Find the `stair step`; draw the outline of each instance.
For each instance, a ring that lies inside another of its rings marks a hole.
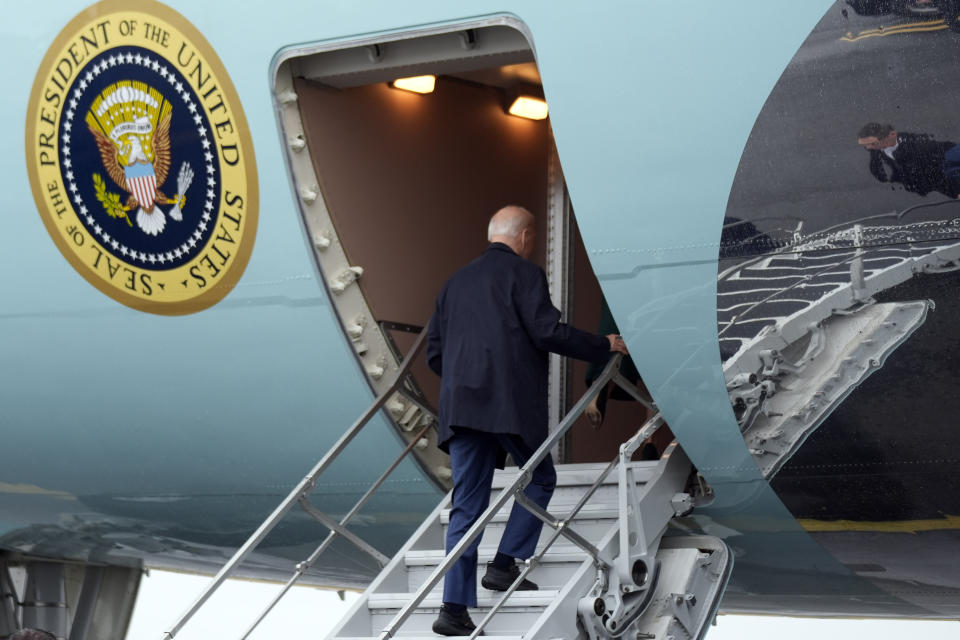
[[[559,590],[543,590],[541,591],[514,592],[485,630],[490,636],[522,636],[532,623],[559,595]],[[383,593],[370,595],[368,609],[370,613],[373,635],[379,635],[379,631],[386,627],[397,613],[409,600],[411,593]],[[429,594],[401,628],[401,636],[416,636],[432,633],[432,625],[439,612],[442,601],[440,592]],[[470,609],[470,614],[474,622],[479,622],[496,602],[502,597],[503,593],[480,590],[478,594],[478,607]]]
[[[607,465],[603,463],[585,463],[583,464],[559,465],[555,467],[557,474],[557,486],[572,486],[584,484],[588,485],[592,484]],[[515,477],[519,469],[515,466],[510,466],[503,469],[499,469],[494,472],[493,485],[495,489],[502,488]],[[604,482],[616,481],[616,475],[612,472]]]
[[[579,562],[586,558],[587,554],[582,550],[575,546],[557,543],[545,553],[541,563],[556,562]],[[421,550],[419,551],[409,551],[405,556],[405,562],[408,567],[417,566],[437,566],[447,554],[442,550]],[[487,546],[479,546],[478,551],[480,563],[492,560],[497,551],[497,547]]]
[[[500,611],[505,612],[510,609],[521,609],[542,608],[552,603],[560,592],[556,590],[540,590],[538,591],[520,591],[513,593]],[[371,610],[400,609],[408,603],[412,594],[408,593],[374,593],[369,596],[368,608]],[[503,594],[498,592],[485,591],[477,594],[478,607],[471,609],[471,612],[484,612],[497,603]],[[443,600],[440,596],[430,594],[420,604],[417,611],[434,610],[438,612]]]
[[[618,514],[616,509],[592,512],[591,517],[579,518],[569,526],[571,530],[588,540],[597,540],[614,526]],[[495,519],[487,525],[481,538],[481,544],[494,547],[499,545],[506,527],[506,514],[501,518]],[[554,533],[553,529],[545,525],[542,529],[538,542],[538,546],[542,546]],[[442,534],[445,539],[448,522],[448,518],[442,523]],[[557,542],[564,542],[562,538]]]
[[[615,519],[619,516],[617,504],[588,502],[578,513],[574,521],[591,520],[604,520]],[[565,517],[576,503],[551,503],[548,507],[548,511],[556,517]],[[502,524],[506,523],[513,505],[512,499],[498,512],[494,515],[489,524]],[[443,525],[449,524],[450,514],[451,509],[443,509],[440,518]]]
[[[513,593],[485,630],[485,640],[522,640],[535,628],[541,640],[576,633],[576,601],[579,596],[569,591],[572,579],[576,581],[575,589],[586,590],[595,578],[595,571],[584,564],[590,556],[566,538],[560,537],[528,577],[540,586],[540,590]],[[438,507],[387,570],[374,583],[348,619],[338,627],[336,640],[375,640],[445,558],[443,546],[450,519],[451,509]],[[611,473],[571,523],[571,529],[595,544],[614,539],[618,517],[618,474]],[[477,592],[478,606],[469,611],[474,622],[480,622],[504,594],[486,589],[480,584],[487,562],[494,557],[514,503],[510,499],[486,526],[478,552]],[[605,468],[605,464],[558,465],[558,485],[548,510],[557,518],[565,518]],[[431,628],[441,609],[443,581],[431,590],[398,631],[396,640],[437,640]],[[518,471],[516,467],[494,473],[492,499],[515,480]],[[658,469],[658,462],[633,463],[635,477],[640,484],[649,481]],[[540,538],[540,549],[555,530],[544,525]],[[535,626],[547,610],[553,616],[546,626]]]
[[[484,640],[491,638],[508,638],[512,640],[522,640],[528,628],[536,618],[525,617],[521,619],[517,616],[535,616],[539,614],[524,613],[522,614],[509,614],[512,618],[513,628],[503,626],[503,620],[497,620],[500,614],[484,628]],[[428,638],[435,640],[442,637],[432,633],[432,625],[438,614],[434,612],[427,615],[420,615],[414,614],[400,630],[391,637],[408,639],[417,638]],[[363,638],[363,640],[379,640],[383,628],[390,623],[393,613],[389,616],[372,615],[371,619],[375,632],[372,637]],[[471,617],[474,623],[478,623],[482,618],[475,615]],[[342,640],[339,636],[336,640]]]
[[[568,504],[572,506],[578,502],[590,487],[589,485],[573,485],[569,486],[559,486],[555,488],[551,502],[557,504]],[[599,487],[590,498],[590,502],[616,502],[618,494],[618,484],[604,484]],[[491,501],[501,494],[502,489],[493,489],[491,492]]]
[[[602,471],[607,467],[606,463],[561,464],[556,467],[557,475],[557,488],[582,486],[588,487],[594,483]],[[519,469],[515,465],[495,472],[492,485],[494,489],[502,489],[514,479]],[[636,461],[631,464],[637,473],[639,481],[644,481],[651,476],[659,461]],[[619,481],[615,469],[605,479],[603,485],[615,485]]]
[[[437,640],[439,636],[435,634],[429,635],[409,635],[401,632],[394,637],[401,637],[407,640]],[[484,640],[522,640],[523,636],[519,634],[515,635],[500,635],[494,636],[488,635],[484,635]],[[341,637],[336,640],[376,640],[376,637]]]
[[[558,543],[546,553],[540,563],[527,577],[542,589],[554,589],[562,586],[574,568],[588,558],[587,554],[579,548]],[[407,571],[408,587],[412,592],[420,587],[445,557],[444,550],[432,550],[428,551],[412,551],[407,553],[404,558]],[[492,560],[496,552],[496,547],[481,547],[479,551],[477,581],[478,593],[485,591],[480,582],[485,571],[485,566],[488,561]],[[442,589],[442,581],[433,590],[438,591]]]

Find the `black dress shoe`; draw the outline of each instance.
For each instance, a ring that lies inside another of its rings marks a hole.
[[[488,562],[486,572],[481,581],[482,587],[496,591],[506,591],[519,575],[521,570],[515,563],[506,568],[499,568]],[[516,589],[519,591],[529,591],[538,590],[538,585],[525,578]]]
[[[646,442],[641,449],[640,461],[652,461],[660,459],[660,454],[656,446],[649,442]]]
[[[432,625],[432,629],[434,633],[445,636],[469,636],[476,628],[467,611],[457,615],[451,613],[442,607],[438,617]],[[480,635],[485,635],[481,630]]]

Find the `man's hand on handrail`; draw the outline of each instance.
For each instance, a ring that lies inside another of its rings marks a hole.
[[[602,426],[603,420],[603,415],[599,410],[597,397],[595,396],[591,401],[585,410],[584,413],[593,428],[598,429]]]
[[[603,417],[598,407],[598,396],[594,396],[586,408],[584,412],[590,423],[593,428],[597,429],[602,425]],[[616,334],[607,334],[607,338],[610,344],[610,353],[630,354],[621,336]],[[604,390],[599,393],[605,393]]]
[[[620,335],[614,334],[609,334],[605,337],[609,340],[611,352],[616,352],[628,355],[629,353],[625,343]]]

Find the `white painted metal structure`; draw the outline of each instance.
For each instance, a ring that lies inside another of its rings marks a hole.
[[[338,535],[386,566],[333,636],[387,638],[424,632],[438,612],[440,581],[472,541],[488,530],[488,543],[495,543],[514,500],[547,524],[541,547],[503,597],[482,596],[480,630],[516,637],[544,638],[588,636],[593,640],[630,634],[637,638],[669,633],[676,638],[700,638],[714,615],[730,571],[731,557],[724,543],[714,538],[688,536],[663,538],[671,519],[687,514],[701,497],[690,483],[692,466],[678,446],[672,445],[659,462],[634,463],[631,455],[664,423],[658,413],[621,447],[619,456],[603,468],[590,465],[559,466],[560,484],[550,514],[524,498],[530,471],[561,443],[590,401],[611,381],[649,408],[654,409],[619,372],[619,357],[614,359],[564,417],[567,369],[555,358],[550,379],[551,433],[520,472],[497,475],[498,496],[449,554],[443,553],[450,498],[449,494],[397,554],[390,560],[349,529],[349,520],[405,455],[412,451],[426,471],[442,485],[452,477],[447,460],[431,444],[436,417],[417,392],[410,368],[424,342],[425,328],[405,358],[397,354],[363,294],[363,266],[349,263],[307,150],[307,136],[294,83],[301,76],[335,87],[356,86],[411,74],[427,63],[432,72],[464,72],[533,59],[532,46],[523,26],[507,15],[450,28],[442,27],[345,43],[341,42],[283,51],[274,62],[276,108],[294,188],[319,270],[344,331],[349,336],[376,399],[221,570],[195,602],[162,636],[172,640],[219,586],[297,503],[331,531],[243,636],[247,636]],[[339,523],[306,502],[319,476],[380,409],[400,428],[408,447]],[[566,311],[570,296],[570,206],[556,150],[551,148],[548,171],[547,242],[546,269],[555,303]],[[544,583],[543,591],[512,593],[521,580],[531,574]]]
[[[469,71],[531,60],[534,54],[524,25],[510,16],[497,16],[459,24],[454,27],[433,27],[368,38],[295,48],[280,52],[273,65],[275,107],[292,183],[319,272],[330,293],[329,298],[374,393],[380,395],[401,363],[384,328],[380,326],[358,282],[364,273],[363,265],[351,264],[336,229],[310,157],[305,129],[294,84],[295,77],[306,77],[340,88],[386,81],[423,72],[437,74]],[[439,486],[449,486],[451,475],[448,458],[435,446],[434,431],[425,428],[433,423],[430,413],[398,394],[387,401],[388,416],[406,441],[415,443],[414,457]],[[565,210],[559,160],[555,158],[551,164],[551,198],[558,187],[561,195],[550,203],[550,226],[562,218]],[[556,252],[557,239],[551,230],[547,243]],[[551,390],[558,389],[557,372],[552,380]],[[482,38],[477,39],[477,30],[483,30]],[[389,46],[389,57],[383,54]]]
[[[621,448],[618,456],[604,467],[561,464],[559,489],[551,508],[561,516],[545,511],[524,496],[532,471],[564,436],[597,393],[611,381],[645,404],[637,389],[618,373],[621,356],[616,356],[520,471],[498,475],[499,495],[448,554],[444,554],[445,532],[449,519],[449,493],[381,572],[331,637],[336,638],[388,638],[422,632],[438,613],[440,582],[470,544],[487,530],[495,542],[515,501],[547,524],[540,547],[501,598],[482,597],[481,612],[485,614],[472,637],[486,628],[503,636],[531,638],[572,637],[584,633],[592,640],[632,634],[641,639],[660,633],[678,638],[701,638],[716,612],[732,567],[732,557],[722,540],[704,536],[663,537],[672,518],[688,515],[696,504],[711,497],[695,479],[688,458],[674,442],[657,462],[632,462],[633,453],[664,424],[660,414],[653,416]],[[346,528],[349,520],[413,445],[408,447],[341,522],[335,522],[305,501],[320,475],[395,392],[399,392],[425,340],[425,329],[384,391],[233,556],[185,613],[163,634],[163,640],[173,639],[225,580],[297,503],[332,531],[245,633],[246,637],[322,552],[333,537],[339,535],[383,563],[387,558]],[[518,585],[535,571],[546,587],[543,591],[514,593]],[[565,545],[552,546],[563,537]]]

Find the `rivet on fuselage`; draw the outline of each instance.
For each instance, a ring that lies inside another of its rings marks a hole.
[[[407,409],[406,404],[401,400],[399,395],[394,395],[386,404],[386,408],[395,419],[399,419]]]
[[[300,190],[300,195],[302,199],[305,204],[312,204],[318,198],[319,194],[319,188],[316,184],[308,187],[302,187]]]
[[[372,365],[365,367],[368,374],[372,379],[377,380],[383,376],[385,372],[385,364],[378,360],[378,362]]]
[[[343,292],[347,287],[358,279],[363,273],[363,268],[358,266],[353,266],[345,269],[330,281],[330,288],[334,293],[339,294]]]
[[[314,235],[314,244],[317,249],[323,251],[330,247],[332,241],[332,237],[329,230],[323,230]]]
[[[356,341],[360,339],[364,331],[365,323],[365,319],[363,315],[358,315],[352,323],[348,323],[345,328],[351,340]]]
[[[298,135],[289,140],[289,146],[291,150],[295,152],[299,152],[303,150],[306,146],[306,141],[302,135]]]

